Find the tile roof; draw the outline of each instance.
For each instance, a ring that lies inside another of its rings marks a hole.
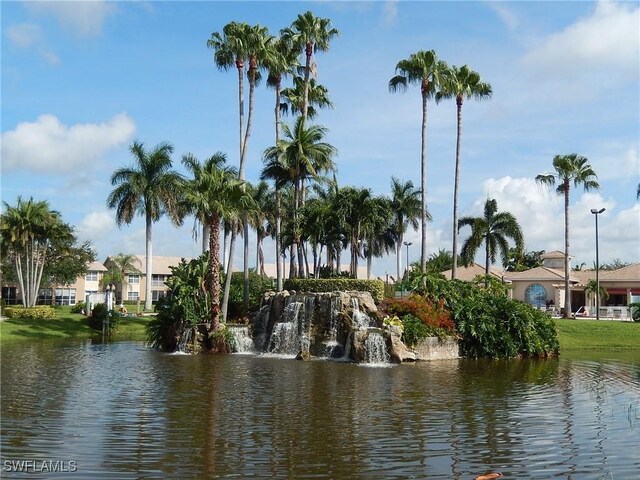
[[[192,258],[188,258],[176,256],[155,256],[155,254],[152,258],[152,273],[157,275],[160,274],[167,275],[171,274],[170,266],[174,266],[178,265],[183,258],[188,261]],[[142,255],[136,255],[141,265],[139,269],[142,274],[146,274],[146,256]]]
[[[610,271],[600,271],[600,280],[611,281],[640,281],[640,263],[635,263],[619,269]]]
[[[478,264],[478,263],[474,263],[468,267],[458,266],[456,270],[456,279],[464,281],[473,281],[478,275],[483,276],[485,275],[485,267]],[[502,280],[502,272],[490,268],[490,275]],[[452,270],[450,268],[449,270],[441,272],[446,279],[450,279]],[[505,277],[506,280],[506,274]]]
[[[564,281],[564,272],[560,270],[541,266],[521,272],[509,272],[505,274],[505,278],[512,281],[532,281],[536,280],[541,281]],[[569,276],[570,282],[578,283],[580,280],[574,274],[580,272],[571,272]]]
[[[564,258],[564,252],[561,252],[557,250],[554,251],[548,252],[546,252],[540,256],[543,259],[551,259]],[[569,254],[569,258],[575,258],[570,255]]]
[[[107,270],[106,266],[102,263],[98,261],[93,261],[88,265],[87,270],[90,271],[107,271]]]

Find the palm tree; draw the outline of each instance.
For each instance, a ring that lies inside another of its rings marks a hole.
[[[485,247],[485,275],[488,276],[490,264],[496,262],[496,255],[499,249],[502,259],[503,266],[506,268],[510,260],[510,251],[508,239],[514,240],[517,251],[522,251],[525,246],[521,229],[515,217],[510,212],[498,212],[496,199],[486,199],[483,217],[464,217],[459,220],[459,227],[470,226],[472,231],[470,236],[464,243],[461,250],[461,258],[465,266],[471,265],[477,252],[484,241]]]
[[[283,137],[278,144],[265,150],[263,158],[269,168],[269,172],[263,171],[263,178],[280,178],[279,183],[293,182],[294,188],[294,202],[293,221],[294,225],[298,225],[298,211],[302,204],[302,195],[301,186],[304,179],[318,179],[322,173],[335,169],[332,158],[336,153],[336,148],[323,141],[327,131],[324,127],[317,125],[311,125],[307,128],[302,117],[298,117],[292,130],[287,124],[283,125]],[[296,232],[294,242],[297,251],[299,272],[303,272],[304,265],[302,256],[300,232]]]
[[[436,93],[435,99],[437,103],[444,99],[453,98],[455,97],[457,110],[457,127],[454,184],[453,215],[453,243],[452,250],[455,254],[451,256],[453,258],[451,279],[456,279],[458,242],[458,203],[460,168],[460,154],[462,119],[462,107],[465,96],[467,99],[474,98],[477,100],[487,99],[491,97],[492,91],[491,85],[482,81],[480,75],[476,72],[472,70],[466,65],[459,67],[453,66],[445,72],[440,91]]]
[[[197,182],[206,173],[205,166],[210,165],[218,167],[223,167],[226,161],[226,156],[220,152],[218,152],[206,160],[204,164],[200,163],[198,159],[190,153],[183,156],[182,163],[187,170],[192,174],[193,180]],[[188,204],[181,205],[185,210],[181,215],[190,214],[195,216],[193,230],[194,238],[197,238],[198,226],[202,226],[202,253],[208,251],[209,245],[208,213],[206,210],[198,211],[193,209],[194,205]]]
[[[439,273],[451,269],[453,264],[453,256],[451,252],[445,249],[439,249],[437,253],[431,254],[427,263],[427,270],[430,271]]]
[[[383,197],[374,197],[365,206],[365,214],[362,225],[363,253],[367,261],[367,279],[371,279],[372,263],[373,257],[380,257],[390,252],[395,246],[395,242],[393,232],[391,227],[393,216],[390,199]]]
[[[253,118],[255,86],[260,77],[259,70],[265,67],[272,53],[271,45],[275,38],[270,36],[266,27],[258,25],[250,26],[245,23],[230,22],[223,29],[223,36],[214,31],[207,45],[215,50],[214,58],[217,66],[226,70],[234,64],[238,70],[239,94],[240,146],[239,179],[244,180],[245,176],[245,164],[248,142],[250,136]],[[245,217],[244,222],[244,299],[245,309],[248,305],[249,297],[248,253],[249,249],[248,222]],[[243,132],[243,114],[244,102],[243,79],[244,63],[247,59],[249,62],[248,73],[249,83],[249,108],[246,127]],[[231,236],[228,271],[232,271],[232,261],[235,244],[235,228]],[[230,287],[230,276],[225,282],[225,295],[227,295]]]
[[[553,160],[554,173],[541,174],[536,176],[536,181],[541,184],[549,187],[554,186],[557,179],[558,183],[556,190],[556,194],[564,196],[565,230],[565,266],[564,270],[565,278],[565,289],[564,314],[565,318],[571,318],[571,304],[569,284],[569,203],[571,182],[576,188],[581,184],[585,192],[599,188],[599,184],[597,181],[597,176],[588,162],[588,159],[580,155],[574,153],[567,155],[556,155]]]
[[[252,196],[257,208],[254,210],[249,218],[249,223],[256,231],[256,272],[261,276],[266,277],[266,273],[264,267],[264,262],[263,241],[271,234],[269,226],[273,224],[272,219],[274,218],[273,214],[275,206],[273,199],[273,191],[270,190],[269,186],[265,181],[261,181],[257,185],[249,187],[249,194]]]
[[[395,239],[397,267],[397,280],[401,279],[401,256],[404,234],[409,226],[416,230],[419,225],[418,220],[421,216],[421,200],[420,202],[421,191],[415,189],[412,181],[410,180],[403,182],[392,176],[391,185],[391,206],[394,216],[392,223],[392,229]]]
[[[345,223],[348,229],[349,234],[350,254],[350,272],[353,278],[357,278],[358,259],[361,255],[360,248],[360,243],[362,239],[362,235],[363,223],[373,208],[371,191],[368,189],[360,189],[352,187],[343,187],[338,192],[336,202],[337,208],[336,212],[341,221]]]
[[[226,296],[221,306],[220,264],[219,249],[220,226],[223,220],[238,221],[240,217],[249,212],[255,207],[253,200],[246,190],[244,181],[238,179],[238,171],[234,168],[221,165],[220,160],[226,160],[225,154],[220,152],[209,158],[202,167],[200,175],[186,183],[183,194],[184,202],[192,206],[192,211],[207,212],[206,220],[210,232],[209,239],[209,248],[210,256],[207,286],[211,296],[211,310],[210,331],[214,331],[220,328],[220,315],[226,316]]]
[[[105,287],[109,283],[120,284],[121,295],[121,299],[120,303],[123,304],[125,297],[126,286],[128,282],[127,279],[128,273],[140,273],[138,266],[140,265],[140,261],[136,255],[119,253],[117,255],[108,259],[107,266],[107,271],[103,276],[101,280],[101,287]]]
[[[275,91],[275,106],[274,110],[275,124],[275,145],[278,144],[280,137],[280,121],[282,82],[283,77],[290,75],[297,64],[297,53],[292,47],[289,41],[282,36],[271,44],[271,53],[267,58],[265,64],[268,71],[267,85],[273,87]],[[280,259],[281,245],[281,193],[279,184],[275,181],[275,229],[274,233],[275,239],[276,279],[277,291],[282,291],[283,287],[283,277],[282,264]]]
[[[637,199],[640,199],[640,183],[638,183],[637,190]]]
[[[310,76],[312,68],[311,62],[311,58],[314,53],[318,51],[328,51],[330,40],[339,35],[339,31],[331,26],[331,19],[325,19],[314,16],[310,10],[305,13],[300,14],[288,29],[283,29],[282,34],[289,37],[298,50],[304,49],[305,57],[304,82],[304,90],[302,114],[303,122],[305,121],[308,115]]]
[[[109,195],[107,199],[107,207],[116,210],[116,222],[119,227],[123,224],[130,224],[136,214],[145,217],[146,239],[146,272],[145,309],[150,310],[152,301],[151,292],[152,260],[152,224],[160,219],[163,213],[167,213],[174,223],[179,224],[179,194],[183,180],[182,176],[171,169],[172,165],[171,155],[173,151],[173,146],[167,143],[162,143],[150,150],[145,150],[143,143],[135,141],[129,149],[137,165],[118,169],[111,175],[111,184],[116,187]]]
[[[302,114],[304,106],[304,90],[305,86],[304,79],[298,76],[293,76],[293,87],[286,88],[282,90],[282,96],[285,101],[279,106],[284,113],[298,114]],[[309,84],[308,91],[307,118],[314,118],[318,113],[315,107],[322,108],[333,108],[334,104],[330,101],[328,90],[324,85],[317,84],[315,80],[311,79]]]
[[[590,279],[585,287],[585,293],[593,295],[594,299],[596,298],[597,292],[599,292],[600,301],[595,302],[596,306],[601,304],[602,300],[606,301],[609,297],[608,291],[605,287],[601,286],[598,287],[598,282],[594,279]]]
[[[426,226],[428,219],[427,205],[426,201],[427,191],[426,187],[427,169],[426,149],[427,143],[426,127],[427,123],[427,100],[434,97],[440,85],[444,73],[448,67],[446,63],[438,60],[434,50],[420,51],[397,63],[395,70],[396,74],[389,82],[389,88],[390,92],[406,91],[409,84],[420,84],[422,101],[421,155],[421,201],[422,205],[421,220],[421,272],[425,271],[427,252],[426,248],[427,240],[427,231]]]
[[[4,213],[0,216],[1,249],[3,254],[12,260],[22,297],[22,303],[24,307],[35,306],[37,301],[44,269],[50,252],[53,247],[52,240],[70,240],[73,236],[73,231],[71,227],[63,223],[59,211],[51,210],[47,201],[36,201],[32,198],[25,201],[18,195],[16,207],[3,202]]]

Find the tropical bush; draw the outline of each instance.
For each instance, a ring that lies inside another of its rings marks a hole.
[[[635,303],[630,303],[629,306],[631,317],[635,322],[640,322],[640,302],[633,302]]]
[[[294,290],[297,292],[321,292],[344,291],[355,291],[370,292],[376,304],[384,300],[384,283],[380,280],[365,280],[346,278],[314,279],[287,279],[284,284],[284,288],[288,290]]]
[[[3,308],[3,315],[9,318],[45,319],[55,318],[56,314],[55,309],[50,306],[40,306],[32,307],[12,306]]]
[[[183,338],[193,333],[193,329],[204,326],[211,317],[211,304],[210,295],[206,286],[209,258],[208,252],[188,262],[183,259],[178,265],[170,267],[171,275],[166,283],[170,290],[167,296],[156,303],[157,316],[147,324],[147,342],[153,348],[158,348],[165,351],[175,351]]]
[[[420,320],[427,328],[443,330],[451,334],[456,330],[450,311],[444,305],[444,300],[440,299],[436,301],[424,296],[416,295],[412,295],[408,298],[390,299],[385,299],[380,305],[380,309],[384,314],[391,315],[396,315],[404,321],[404,316],[409,315],[413,316]]]
[[[107,305],[103,303],[97,303],[94,307],[88,320],[88,323],[91,328],[95,330],[102,331],[104,322],[108,320],[107,324],[108,328],[106,333],[111,334],[117,329],[119,323],[120,315],[112,309],[113,310],[108,310]]]
[[[549,315],[521,302],[510,299],[507,295],[508,289],[498,280],[489,280],[486,284],[484,279],[472,283],[455,280],[449,281],[427,273],[426,275],[416,275],[411,279],[413,290],[434,302],[443,301],[443,306],[450,311],[460,339],[461,352],[464,356],[473,357],[507,358],[520,356],[537,357],[558,353],[559,346],[555,324]]]

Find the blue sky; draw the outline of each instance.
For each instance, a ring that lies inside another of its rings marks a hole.
[[[136,139],[150,147],[166,140],[175,146],[174,163],[179,171],[181,155],[190,152],[202,159],[219,150],[227,153],[231,165],[237,165],[237,75],[217,70],[205,42],[231,20],[264,25],[275,35],[307,9],[330,20],[341,33],[326,53],[317,54],[318,81],[328,87],[335,109],[321,112],[316,121],[330,129],[327,140],[336,147],[339,184],[370,188],[377,194],[388,194],[391,176],[419,183],[421,102],[417,86],[402,94],[389,94],[387,86],[397,62],[420,50],[434,49],[448,64],[468,65],[494,87],[491,101],[465,101],[463,113],[460,214],[479,215],[487,195],[496,199],[500,210],[511,211],[523,226],[527,250],[563,250],[563,200],[535,185],[534,176],[551,171],[553,155],[576,152],[587,157],[600,178],[599,192],[574,191],[571,198],[571,254],[589,266],[595,261],[593,208],[607,208],[600,220],[600,262],[616,259],[640,262],[640,206],[635,195],[640,176],[640,10],[638,2],[266,2],[1,2],[1,60],[2,200],[13,205],[18,195],[46,200],[76,227],[80,238],[91,240],[101,260],[118,252],[144,254],[144,226],[141,218],[118,230],[106,204],[112,170],[132,163],[127,147]],[[455,102],[430,103],[428,125],[428,205],[433,219],[428,228],[428,252],[451,247],[453,171],[455,146]],[[255,121],[248,152],[247,178],[254,182],[260,174],[262,151],[273,143],[273,91],[261,86],[257,91]],[[191,220],[178,230],[165,219],[154,225],[154,254],[195,256],[200,248],[191,237]],[[383,258],[373,263],[376,275],[395,272],[395,258]],[[409,232],[410,261],[419,257],[419,232]],[[266,261],[273,261],[272,247],[267,246]]]

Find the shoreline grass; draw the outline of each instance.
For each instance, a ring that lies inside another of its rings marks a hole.
[[[640,322],[574,319],[554,319],[557,329],[560,346],[560,353],[566,352],[595,350],[622,351],[640,351]]]
[[[82,314],[70,313],[70,307],[57,307],[56,312],[56,317],[52,319],[7,318],[0,322],[0,343],[4,344],[29,340],[74,338],[79,339],[100,336],[102,333],[89,327],[88,318]],[[146,326],[153,317],[149,316],[141,317],[122,317],[115,333],[110,337],[114,340],[146,340]]]

